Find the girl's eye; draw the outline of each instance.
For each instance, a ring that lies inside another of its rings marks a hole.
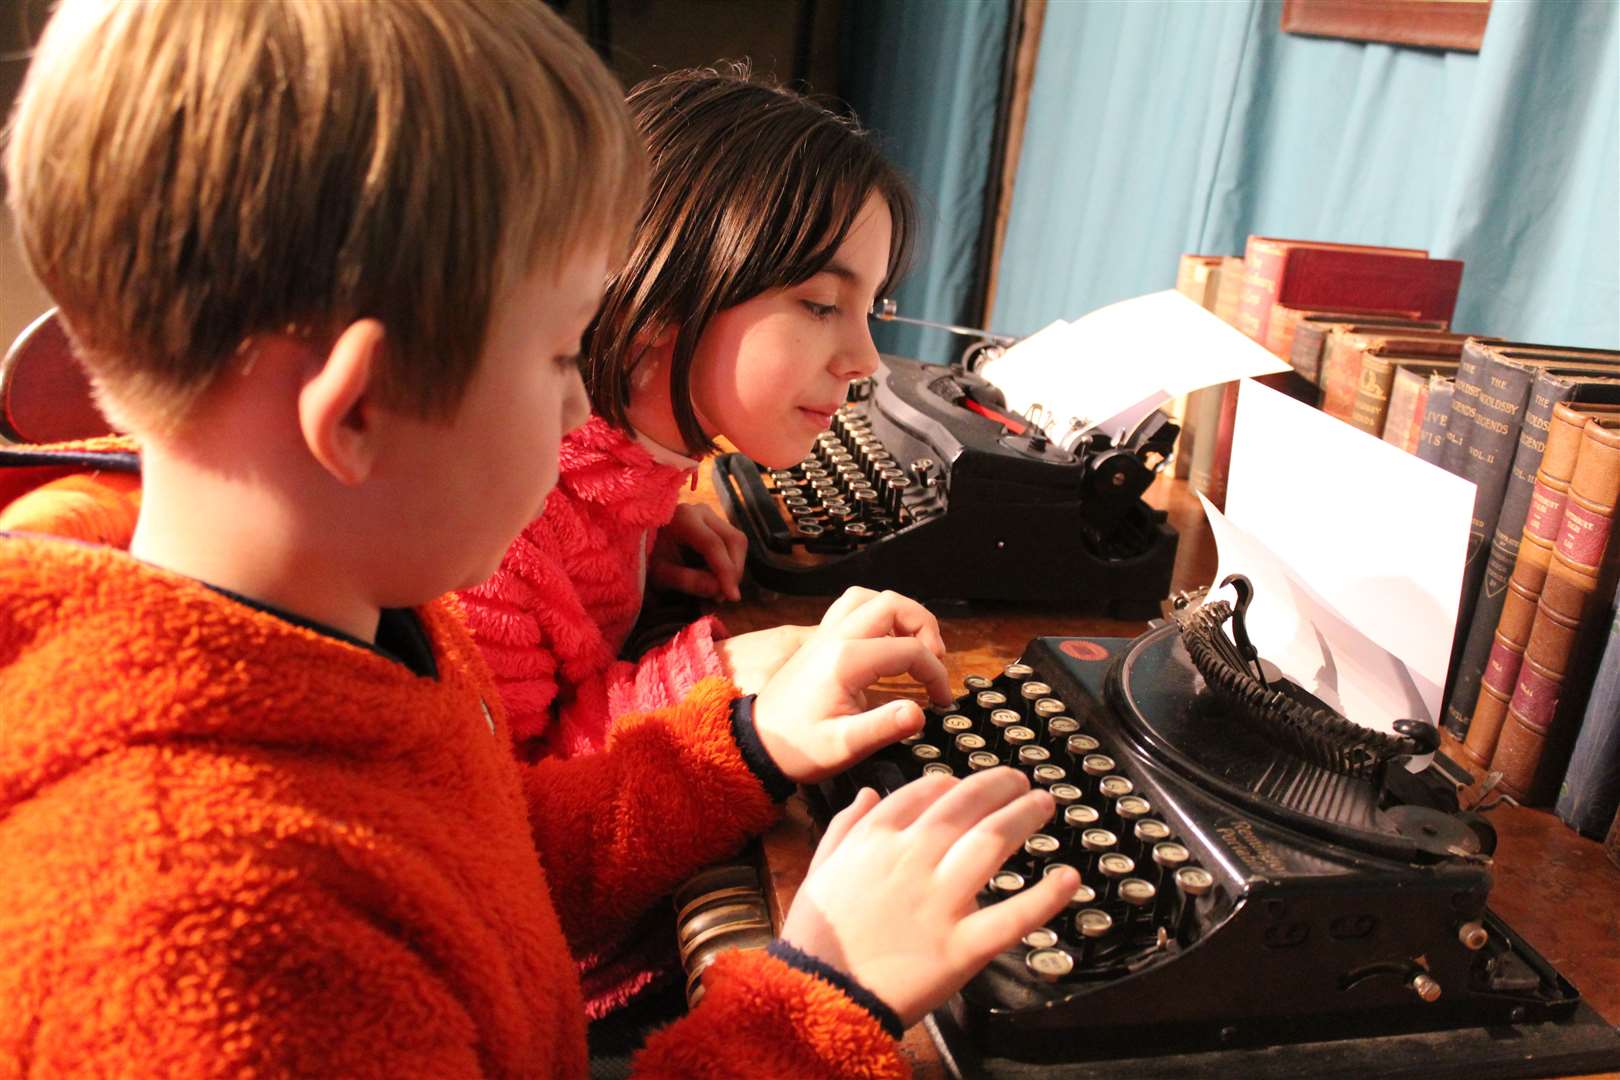
[[[812,316],[819,319],[826,319],[836,314],[839,310],[835,304],[820,304],[806,299],[803,304]]]
[[[580,368],[583,355],[582,351],[570,354],[558,355],[555,359],[556,364],[560,367],[565,369],[572,368]]]

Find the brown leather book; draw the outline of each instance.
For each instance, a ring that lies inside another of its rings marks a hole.
[[[1308,320],[1319,326],[1325,323],[1353,323],[1396,326],[1417,324],[1425,327],[1444,329],[1440,321],[1422,322],[1418,320],[1416,310],[1408,308],[1322,311],[1308,308],[1297,308],[1274,305],[1268,325],[1266,347],[1275,354],[1292,362],[1298,332]]]
[[[1395,406],[1394,385],[1398,372],[1408,373],[1407,383],[1411,386],[1427,387],[1427,376],[1432,373],[1454,374],[1458,362],[1411,354],[1379,343],[1363,352],[1360,378],[1350,417],[1352,425],[1377,437],[1384,438],[1386,425]],[[1404,425],[1398,441],[1403,448],[1410,428],[1415,401],[1403,398],[1401,405],[1404,416]]]
[[[1564,515],[1565,505],[1588,417],[1563,402],[1554,408],[1518,551],[1463,748],[1466,766],[1483,771],[1490,765],[1520,673],[1521,663]]]
[[[1586,423],[1563,519],[1526,648],[1520,673],[1490,768],[1502,773],[1501,789],[1524,803],[1539,804],[1551,802],[1585,705],[1594,653],[1595,628],[1608,629],[1607,613],[1596,610],[1612,593],[1616,546],[1608,543],[1617,507],[1620,503],[1620,424],[1605,416]]]
[[[1432,375],[1454,376],[1457,365],[1449,360],[1397,363],[1391,382],[1382,439],[1410,454],[1417,454],[1428,403]]]
[[[1318,383],[1321,389],[1320,409],[1342,420],[1350,422],[1358,389],[1363,357],[1368,349],[1377,346],[1412,357],[1431,357],[1437,359],[1456,359],[1469,335],[1434,330],[1396,329],[1354,325],[1330,332],[1326,341]]]
[[[1198,439],[1195,444],[1189,480],[1193,488],[1207,497],[1219,508],[1223,508],[1228,476],[1238,383],[1230,382],[1210,389],[1215,395],[1204,402],[1198,424],[1210,437]],[[1234,256],[1221,258],[1214,311],[1222,320],[1235,326],[1243,285],[1243,258]]]
[[[1395,314],[1376,316],[1359,316],[1353,313],[1335,312],[1301,312],[1291,339],[1289,360],[1296,372],[1313,384],[1319,383],[1321,359],[1327,336],[1334,330],[1358,325],[1366,327],[1393,327],[1444,331],[1449,329],[1449,324],[1442,320],[1418,320],[1415,311],[1403,311]]]

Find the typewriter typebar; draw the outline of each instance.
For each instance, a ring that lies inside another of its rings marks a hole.
[[[1498,1074],[1528,1075],[1515,1053],[1589,1067],[1620,1062],[1620,1041],[1559,974],[1487,909],[1495,832],[1478,816],[1459,812],[1454,787],[1431,766],[1414,774],[1399,755],[1372,770],[1319,764],[1280,748],[1274,735],[1235,716],[1228,699],[1210,693],[1183,645],[1178,625],[1169,622],[1137,639],[1036,638],[1018,662],[993,678],[969,676],[966,693],[949,710],[928,709],[924,732],[809,792],[817,815],[837,811],[863,784],[887,792],[927,771],[970,772],[1004,763],[1019,768],[1054,795],[1055,815],[986,885],[981,903],[1015,894],[1060,863],[1079,869],[1083,883],[1062,913],[995,960],[929,1022],[944,1055],[967,1075],[1026,1075],[1017,1063],[1042,1063],[1041,1075],[1113,1075],[1081,1066],[1129,1060],[1138,1075],[1202,1075],[1205,1070],[1238,1068],[1232,1054],[1273,1055],[1240,1066],[1246,1075],[1324,1074],[1323,1044],[1341,1066],[1356,1045],[1383,1071],[1400,1052],[1431,1066],[1476,1053],[1453,1045],[1462,1029],[1506,1063]],[[1556,1028],[1555,1044],[1579,1008],[1584,1019],[1575,1046],[1529,1044],[1524,1032]],[[1275,1058],[1285,1044],[1317,1057]],[[1429,1042],[1390,1049],[1387,1035]],[[974,1068],[987,1060],[1012,1068]]]
[[[1016,435],[1003,423],[970,406],[995,391],[962,369],[885,356],[874,378],[852,385],[851,400],[837,414],[808,457],[790,469],[766,471],[740,454],[721,455],[714,463],[715,487],[732,520],[749,536],[749,570],[757,582],[780,593],[834,595],[851,584],[890,588],[923,598],[1031,602],[1126,618],[1149,618],[1168,589],[1178,539],[1162,513],[1140,499],[1169,452],[1178,428],[1157,412],[1118,446],[1100,433],[1086,438],[1071,453],[1037,435]]]

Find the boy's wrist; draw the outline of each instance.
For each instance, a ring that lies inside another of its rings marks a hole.
[[[903,1038],[904,1028],[897,1013],[873,992],[849,974],[814,957],[781,938],[776,938],[766,948],[767,953],[791,967],[816,977],[838,989],[873,1017],[887,1034],[897,1040]]]
[[[754,707],[757,695],[747,694],[733,699],[730,709],[731,729],[734,740],[745,763],[760,781],[771,801],[779,803],[785,801],[797,788],[796,783],[786,776],[766,749],[758,733],[754,720]]]

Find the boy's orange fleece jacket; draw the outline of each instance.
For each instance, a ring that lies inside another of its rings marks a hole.
[[[496,691],[455,613],[443,602],[417,611],[438,675],[424,678],[374,650],[269,613],[100,545],[18,534],[0,539],[0,925],[0,1075],[585,1076],[586,1056],[580,989],[569,951],[615,931],[684,876],[765,826],[775,809],[738,749],[730,723],[734,687],[709,679],[674,709],[621,722],[604,754],[586,763],[517,764]],[[702,1005],[651,1040],[636,1064],[646,1076],[903,1076],[897,1043],[869,1012],[824,978],[772,955],[737,953],[711,967]]]

